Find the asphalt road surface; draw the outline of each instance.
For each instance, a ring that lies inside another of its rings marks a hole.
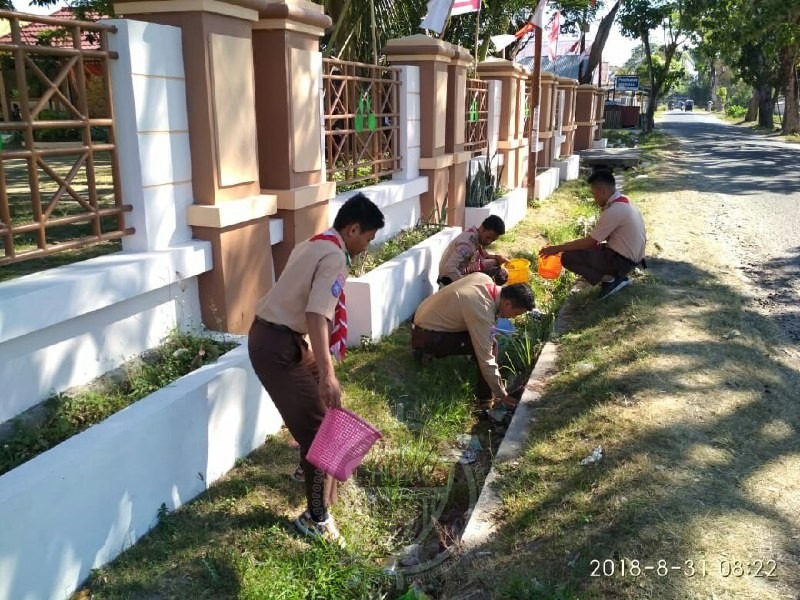
[[[682,169],[687,173],[686,187],[701,193],[714,203],[715,229],[728,242],[741,264],[742,272],[753,285],[753,301],[771,316],[794,343],[800,343],[800,145],[779,141],[721,121],[703,111],[690,112],[670,111],[657,126],[680,141]]]

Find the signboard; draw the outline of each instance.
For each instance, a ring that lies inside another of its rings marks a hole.
[[[615,76],[615,89],[619,91],[637,91],[639,87],[639,76],[621,75]]]

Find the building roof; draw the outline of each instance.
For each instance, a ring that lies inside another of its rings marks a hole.
[[[48,31],[58,30],[58,26],[37,22],[29,22],[21,21],[24,25],[20,28],[21,42],[26,45],[38,45],[40,35]],[[81,44],[83,50],[94,50],[99,48],[99,36],[97,32],[91,31],[83,31]],[[66,27],[69,21],[77,20],[73,11],[70,7],[64,7],[49,15],[50,18],[64,19]],[[52,38],[50,43],[54,47],[72,47],[73,43],[69,32],[64,35]],[[10,44],[13,43],[11,32],[0,37],[0,43]],[[102,16],[90,13],[85,16],[89,20],[96,20]]]

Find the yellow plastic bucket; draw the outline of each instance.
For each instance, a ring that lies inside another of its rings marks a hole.
[[[518,283],[529,283],[530,279],[530,261],[523,258],[513,258],[502,266],[508,271],[507,285]]]

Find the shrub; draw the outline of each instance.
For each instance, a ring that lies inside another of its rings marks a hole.
[[[730,117],[735,118],[740,118],[744,117],[747,112],[747,108],[745,107],[734,104],[731,104],[725,107],[725,114]]]

